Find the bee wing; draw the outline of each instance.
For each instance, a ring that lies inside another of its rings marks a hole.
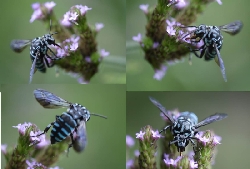
[[[17,40],[12,40],[10,45],[13,51],[14,51],[18,53],[22,52],[27,46],[27,45],[31,43],[32,40],[21,40],[15,39]]]
[[[85,149],[87,142],[87,137],[86,128],[85,121],[80,121],[80,125],[77,127],[77,131],[75,132],[73,136],[74,138],[73,148],[75,151],[80,153],[81,152]]]
[[[196,129],[202,126],[204,126],[213,122],[222,120],[223,119],[227,117],[227,114],[221,113],[215,113],[215,114],[208,117],[200,122],[194,126]]]
[[[237,20],[238,21],[235,21],[225,25],[219,26],[219,29],[225,32],[230,34],[231,35],[235,35],[240,32],[241,28],[243,27],[243,23],[241,21]]]
[[[32,81],[33,75],[36,71],[35,65],[38,57],[37,55],[32,63],[31,69],[30,72],[30,76],[29,83],[33,82]]]
[[[35,98],[40,104],[40,105],[44,107],[45,108],[49,108],[49,109],[65,107],[70,107],[71,103],[55,95],[54,94],[42,89],[37,89],[35,90],[34,91]]]
[[[149,97],[150,101],[157,107],[158,107],[159,111],[160,110],[173,124],[175,121],[173,118],[168,112],[165,108],[165,107],[162,106],[158,101],[151,97]]]
[[[225,69],[224,63],[222,59],[219,51],[216,44],[214,42],[214,46],[217,53],[217,58],[215,58],[215,62],[217,63],[221,70],[222,75],[225,82],[227,82],[227,79]]]

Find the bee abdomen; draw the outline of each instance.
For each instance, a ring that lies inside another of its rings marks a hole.
[[[76,121],[67,113],[64,113],[56,119],[56,121],[53,126],[50,137],[51,137],[51,144],[55,144],[57,142],[61,142],[63,140],[72,133],[77,125]]]

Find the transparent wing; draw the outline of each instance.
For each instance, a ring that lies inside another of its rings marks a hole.
[[[241,21],[237,20],[238,21],[235,21],[225,25],[219,26],[219,29],[225,32],[230,34],[231,35],[235,35],[240,32],[241,28],[243,27],[243,23]]]
[[[217,47],[216,43],[214,43],[214,47],[217,53],[217,59],[215,59],[216,63],[217,63],[221,70],[222,75],[225,82],[227,82],[227,79],[225,69],[224,63],[222,59],[219,51]]]
[[[34,94],[36,99],[40,104],[42,106],[45,108],[49,108],[49,109],[65,107],[70,107],[71,103],[55,95],[54,94],[42,89],[36,89],[35,91],[34,89]]]
[[[215,114],[210,116],[200,122],[194,126],[196,129],[202,126],[204,126],[213,122],[222,120],[223,119],[227,117],[227,114],[221,113],[217,113]]]
[[[80,125],[77,127],[77,131],[73,134],[74,141],[73,146],[73,148],[75,151],[80,153],[81,152],[85,149],[87,143],[87,139],[86,126],[84,121],[80,121]]]
[[[13,51],[17,52],[18,53],[22,52],[27,46],[27,45],[31,43],[32,40],[12,40],[10,45]]]
[[[172,116],[167,113],[169,112],[165,109],[166,108],[162,106],[158,101],[151,97],[149,97],[150,101],[157,107],[158,107],[159,111],[160,110],[173,124],[175,121]]]

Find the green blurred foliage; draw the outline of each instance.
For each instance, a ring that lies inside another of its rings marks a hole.
[[[1,129],[2,144],[8,144],[8,148],[14,147],[17,141],[18,135],[18,130],[12,127],[20,123],[29,122],[36,124],[43,131],[47,125],[55,120],[55,116],[61,114],[67,110],[65,108],[55,109],[44,109],[35,99],[33,95],[33,90],[37,88],[42,88],[55,94],[70,102],[81,104],[87,108],[90,112],[104,115],[108,117],[108,119],[92,116],[90,120],[86,123],[88,144],[83,153],[78,154],[71,148],[68,159],[65,152],[61,157],[56,165],[62,168],[72,168],[76,169],[89,168],[96,169],[103,168],[116,169],[125,166],[125,148],[124,148],[126,124],[125,120],[126,116],[125,105],[126,107],[126,85],[60,85],[2,85],[2,131]],[[3,169],[5,165],[5,160],[2,154],[1,160]],[[45,135],[48,140],[50,136],[50,131]]]
[[[98,22],[102,22],[105,26],[99,33],[97,37],[98,45],[98,49],[105,49],[110,52],[110,58],[105,58],[99,68],[99,72],[95,75],[91,81],[91,83],[101,83],[124,84],[126,80],[125,57],[125,12],[125,0],[108,0],[104,1],[100,0],[84,0],[86,1],[76,0],[69,1],[65,0],[55,0],[56,5],[54,8],[54,12],[58,19],[62,19],[64,14],[73,6],[79,4],[85,5],[93,9],[87,12],[87,19],[89,24],[93,26]],[[2,1],[0,6],[1,14],[0,18],[2,22],[0,35],[1,37],[0,47],[1,51],[0,58],[0,83],[19,83],[27,84],[29,79],[29,74],[31,66],[31,62],[29,54],[29,49],[25,49],[22,53],[16,53],[11,50],[10,45],[11,40],[16,39],[31,39],[48,33],[47,27],[37,20],[31,23],[29,21],[33,12],[31,4],[38,1],[27,0],[25,1]],[[77,80],[66,74],[61,69],[59,78],[55,78],[55,68],[47,69],[47,74],[36,72],[33,78],[33,83],[71,83],[76,84]],[[40,3],[48,2],[43,0]]]
[[[249,163],[248,159],[250,148],[249,144],[250,136],[249,130],[250,126],[249,119],[250,121],[250,106],[249,102],[250,98],[250,92],[127,92],[127,106],[126,133],[134,138],[141,128],[147,125],[151,125],[154,130],[160,130],[164,128],[165,123],[160,115],[160,111],[149,101],[149,95],[157,100],[168,110],[178,109],[181,112],[187,111],[195,113],[200,121],[217,112],[223,113],[227,113],[228,117],[222,121],[216,122],[200,128],[201,131],[212,130],[218,135],[222,137],[221,144],[217,146],[218,150],[213,168],[214,169],[233,169],[237,168],[241,169],[245,168],[249,168]],[[136,145],[129,151],[130,157],[134,156],[132,151],[138,148],[139,143],[136,139]],[[161,154],[160,147],[158,147],[158,163],[159,165],[160,156]],[[189,145],[189,150],[192,151],[192,146]],[[159,140],[158,145],[160,146],[161,140]]]
[[[142,50],[138,48],[127,52],[127,89],[130,91],[148,91],[152,90],[163,91],[161,90],[170,91],[235,91],[250,90],[250,79],[248,78],[249,74],[250,62],[249,34],[250,26],[249,16],[250,12],[249,13],[250,0],[244,0],[238,1],[232,0],[222,0],[223,5],[220,5],[216,2],[209,4],[203,13],[194,24],[195,25],[205,24],[210,25],[223,25],[240,19],[244,25],[242,30],[237,36],[233,37],[223,32],[224,42],[221,52],[222,57],[225,65],[228,81],[226,84],[222,77],[219,67],[214,61],[206,62],[202,59],[199,59],[193,56],[191,67],[188,63],[188,56],[186,57],[184,62],[171,66],[169,66],[165,77],[160,81],[153,79],[154,71],[144,58],[144,54]],[[127,30],[126,38],[127,42],[132,41],[132,37],[141,32],[145,38],[145,32],[146,18],[143,12],[139,8],[139,4],[149,4],[152,9],[158,1],[154,0],[149,0],[139,1],[127,0],[126,16]]]

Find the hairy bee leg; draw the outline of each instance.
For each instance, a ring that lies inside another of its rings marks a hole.
[[[158,133],[160,133],[167,130],[170,126],[171,125],[167,126]]]
[[[52,57],[47,58],[47,56],[46,56],[42,59],[44,59],[44,62],[48,68],[50,68],[54,66],[54,64],[55,63],[51,62],[51,65],[48,60],[49,59]]]
[[[60,59],[60,58],[56,56],[54,52],[48,47],[49,51],[53,54],[55,58],[53,58],[47,54],[45,55],[49,56],[52,60],[55,60]]]
[[[44,131],[38,135],[34,136],[30,136],[33,137],[37,137],[42,135],[48,132],[48,131],[51,127],[52,126],[54,125],[55,121],[51,123],[44,129]]]
[[[37,137],[46,133],[47,133],[47,131],[51,128],[49,127],[53,126],[56,121],[53,121],[55,122],[50,123],[44,130],[43,132],[36,136],[31,136],[33,137]],[[59,118],[58,114],[57,116],[56,114],[56,120]]]
[[[74,143],[73,135],[71,132],[70,136],[71,138],[71,142],[68,146],[67,152],[67,156],[68,158],[69,150],[73,145]]]

